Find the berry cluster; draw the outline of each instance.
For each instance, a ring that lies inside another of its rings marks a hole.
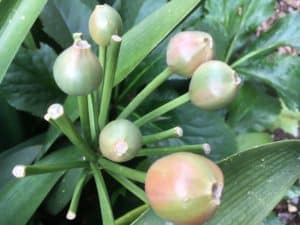
[[[96,6],[89,19],[89,30],[92,38],[99,46],[99,58],[92,52],[90,43],[81,39],[81,33],[74,33],[74,43],[57,57],[53,68],[54,78],[59,88],[68,95],[77,96],[81,127],[83,135],[78,132],[75,126],[60,104],[54,104],[49,107],[45,119],[62,131],[77,148],[84,157],[83,162],[78,162],[76,166],[87,165],[79,163],[87,162],[97,184],[98,192],[107,195],[101,173],[102,168],[122,182],[130,182],[127,178],[137,181],[145,181],[145,191],[147,198],[142,198],[145,202],[150,204],[156,213],[162,218],[180,225],[198,225],[208,220],[213,214],[220,203],[224,180],[222,172],[214,162],[198,154],[201,148],[207,155],[211,149],[208,144],[192,146],[169,147],[167,153],[172,153],[155,161],[144,176],[132,169],[118,164],[137,157],[160,152],[159,148],[142,149],[148,144],[172,137],[179,137],[183,135],[182,129],[177,127],[155,134],[143,136],[140,127],[169,111],[189,101],[196,106],[205,110],[215,110],[227,106],[234,98],[241,82],[236,72],[223,62],[214,60],[214,41],[210,34],[199,31],[187,31],[176,34],[170,41],[167,48],[167,68],[163,71],[137,94],[115,119],[110,121],[110,102],[121,43],[122,21],[120,16],[116,10],[106,4]],[[177,74],[191,79],[188,92],[150,112],[135,121],[127,119],[141,103],[172,74]],[[30,171],[34,171],[34,167],[19,167],[15,168],[14,172],[15,176],[25,176]],[[77,205],[69,209],[68,219],[74,219],[76,215]],[[52,166],[50,170],[67,169],[67,165],[58,167]]]

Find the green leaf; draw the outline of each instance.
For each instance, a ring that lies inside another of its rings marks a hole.
[[[5,78],[1,84],[0,89],[8,100],[9,104],[16,108],[33,114],[37,116],[43,116],[46,112],[49,105],[58,102],[62,102],[64,95],[58,88],[55,83],[52,74],[52,68],[56,55],[52,49],[46,45],[42,44],[40,49],[37,50],[21,49],[14,60]]]
[[[128,31],[134,25],[138,23],[147,16],[151,14],[151,13],[159,8],[167,2],[167,0],[137,0],[135,1],[121,1],[120,8],[120,13],[121,17],[123,20],[123,25],[124,31]]]
[[[72,197],[73,193],[73,192],[78,181],[81,176],[84,169],[80,168],[76,169],[72,169],[66,172],[66,173],[62,178],[54,187],[47,198],[44,205],[45,205],[47,212],[53,215],[56,215],[63,210],[63,209],[70,201]]]
[[[282,103],[282,109],[277,119],[273,125],[273,129],[281,128],[283,130],[287,133],[288,133],[296,137],[299,135],[299,129],[298,131],[299,126],[300,116],[300,112],[294,112],[290,110]]]
[[[300,82],[300,57],[289,56],[277,54],[273,54],[266,57],[253,60],[244,63],[236,68],[237,72],[242,75],[244,75],[244,79],[257,79],[269,85],[275,89],[284,102],[288,108],[292,110],[296,110],[300,108],[300,88],[299,90]]]
[[[36,210],[48,193],[63,174],[65,172],[58,172],[56,173],[52,173],[40,175],[26,177],[21,179],[17,179],[10,182],[4,187],[0,193],[0,224],[19,225],[24,225],[30,218]],[[61,163],[68,160],[76,160],[80,157],[76,153],[75,147],[69,147],[71,148],[62,149],[48,156],[39,163]]]
[[[257,27],[264,21],[271,16],[274,11],[275,1],[273,0],[260,1],[252,0],[223,0],[219,1],[213,0],[207,0],[204,8],[207,10],[207,14],[203,20],[199,20],[199,24],[195,26],[201,29],[200,30],[208,31],[213,37],[216,45],[216,54],[218,59],[229,61],[229,60],[233,52],[248,44],[249,35],[250,36],[254,34]]]
[[[170,32],[194,9],[201,0],[187,0],[183,1],[179,0],[174,0],[169,2],[146,18],[141,22],[125,34],[123,37],[116,74],[115,85],[120,82],[129,75],[140,62],[163,40],[167,35]],[[140,51],[136,51],[137,48]]]
[[[64,48],[69,47],[73,42],[72,34],[76,32],[82,32],[84,38],[91,42],[91,41],[88,29],[88,23],[89,17],[92,11],[90,7],[93,3],[90,3],[85,0],[85,4],[83,1],[63,0],[65,1],[57,0],[52,0],[48,2],[40,16],[43,26],[44,31],[51,37],[59,44]]]
[[[0,46],[2,46],[0,52],[0,84],[9,66],[16,54],[21,44],[25,38],[31,27],[48,0],[38,0],[40,1],[33,0],[29,0],[25,1],[21,0],[2,0],[0,3]]]
[[[238,151],[243,151],[248,149],[253,148],[260,145],[266,144],[272,142],[272,138],[270,134],[262,132],[254,132],[250,133],[247,133],[239,135],[237,137]]]
[[[300,174],[300,165],[299,161],[300,153],[300,141],[283,141],[262,146],[236,154],[220,162],[219,164],[225,176],[225,188],[220,207],[215,214],[205,225],[231,225],[235,224],[252,225],[260,225],[264,219],[285,194],[299,176]],[[152,211],[148,211],[131,225],[151,224],[152,225],[166,225],[168,223],[158,218]]]
[[[271,213],[263,222],[261,225],[283,225],[283,224],[274,213]]]
[[[270,46],[291,46],[295,48],[300,49],[300,45],[299,41],[300,37],[300,22],[299,24],[300,17],[300,13],[290,13],[285,16],[281,18],[272,26],[270,30],[264,33],[252,44],[251,44],[247,50],[266,49],[270,48]]]
[[[0,93],[0,103],[1,107],[0,114],[0,122],[1,126],[0,135],[0,150],[8,148],[17,144],[21,142],[23,138],[24,134],[22,128],[21,119],[19,115],[15,109],[10,106],[2,95]],[[8,120],[7,118],[9,118],[9,122]]]
[[[238,95],[230,106],[229,113],[228,123],[239,133],[251,132],[256,131],[261,132],[273,128],[273,125],[277,118],[280,112],[281,107],[278,98],[269,95],[265,87],[256,83],[251,83],[245,82],[239,91]]]

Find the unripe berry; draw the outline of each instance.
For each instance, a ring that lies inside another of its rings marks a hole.
[[[69,95],[74,95],[78,96],[82,95],[86,95],[90,93],[97,88],[100,84],[102,76],[102,69],[100,64],[97,58],[91,50],[90,44],[86,41],[82,40],[78,37],[74,42],[72,46],[63,51],[57,58],[54,64],[53,71],[55,80],[60,89],[64,92]]]
[[[141,148],[142,144],[142,135],[139,129],[135,124],[130,121],[123,119],[118,119],[113,121],[112,121],[105,126],[101,132],[99,138],[99,144],[101,153],[107,158],[113,161],[118,162],[123,162],[127,161],[135,157],[137,151]]]
[[[214,213],[219,205],[224,183],[223,173],[215,163],[204,157],[193,153],[181,152],[166,156],[154,162],[147,172],[145,184],[145,190],[150,204],[153,209],[161,218],[179,225],[200,225],[209,219]]]
[[[102,5],[97,5],[91,15],[89,21],[89,28],[90,34],[93,40],[99,45],[103,46],[107,46],[110,42],[112,36],[115,35],[120,35],[122,31],[123,27],[122,20],[119,14],[115,9],[110,6],[106,4]]]
[[[181,75],[188,77],[191,77],[196,68],[201,64],[207,61],[212,59],[214,55],[214,45],[212,37],[208,33],[197,31],[184,31],[186,32],[181,32],[175,35],[170,41],[167,48],[167,64],[170,70],[175,73]]]
[[[221,108],[226,106],[233,100],[237,93],[241,81],[239,77],[235,71],[231,69],[228,65],[220,61],[209,61],[199,66],[194,73],[190,82],[189,89],[189,93],[190,99],[192,103],[200,108],[208,110],[213,110]]]

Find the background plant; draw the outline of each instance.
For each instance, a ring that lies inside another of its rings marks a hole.
[[[116,89],[113,99],[114,108],[111,112],[112,117],[117,114],[140,89],[165,67],[165,49],[168,38],[180,30],[203,30],[213,35],[217,46],[217,59],[228,62],[243,77],[243,84],[238,96],[231,106],[226,109],[215,112],[206,112],[187,104],[168,114],[144,128],[143,133],[154,133],[179,125],[184,129],[183,138],[174,138],[158,143],[157,147],[188,144],[209,143],[212,148],[211,158],[219,162],[225,174],[226,186],[222,205],[215,217],[206,224],[260,224],[299,176],[299,141],[290,141],[270,144],[243,152],[238,152],[255,144],[246,136],[253,132],[269,132],[275,127],[286,126],[288,118],[293,127],[298,126],[299,88],[299,57],[278,54],[277,47],[286,45],[299,49],[299,13],[292,13],[282,18],[268,31],[256,38],[255,33],[258,26],[274,12],[275,1],[224,1],[220,3],[212,0],[203,2],[194,0],[183,1],[175,0],[170,2],[145,0],[147,1],[118,1],[114,3],[119,10],[124,21],[124,33],[115,83]],[[1,165],[0,224],[20,224],[46,222],[42,216],[50,214],[58,214],[69,202],[75,185],[82,171],[78,169],[19,180],[13,179],[10,172],[15,164],[27,164],[44,158],[42,162],[61,162],[74,159],[73,151],[69,148],[58,151],[67,143],[64,137],[55,142],[60,135],[53,127],[47,129],[47,125],[40,119],[29,115],[42,116],[49,105],[54,102],[64,102],[65,108],[73,120],[77,119],[76,102],[73,98],[65,98],[64,94],[57,89],[52,79],[52,66],[57,53],[71,44],[73,32],[82,31],[85,37],[89,37],[87,24],[88,18],[97,1],[75,1],[22,1],[2,0],[0,4],[1,18],[0,44],[4,46],[0,52],[1,94],[13,107],[26,113],[16,112],[3,102],[1,108],[2,118],[11,122],[1,122],[3,133],[1,141],[4,147],[0,157]],[[174,75],[139,108],[134,118],[178,96],[187,89],[187,81]],[[114,183],[109,184],[116,215],[121,215],[125,212],[141,204]],[[152,224],[165,224],[148,209],[132,224],[141,224],[150,220]],[[154,158],[150,157],[141,161],[132,161],[129,166],[143,170],[148,167]],[[83,218],[90,218],[90,224],[95,224],[99,211],[87,212],[83,210]],[[90,187],[83,196],[89,196],[96,191]],[[263,142],[270,141],[264,134],[258,135]],[[26,139],[30,139],[8,150],[3,150]],[[31,34],[27,33],[38,16],[39,18],[31,30]],[[226,157],[238,153],[222,161]]]

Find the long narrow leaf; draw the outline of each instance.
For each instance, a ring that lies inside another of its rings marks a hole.
[[[173,0],[168,3],[152,14],[126,33],[123,38],[120,53],[116,75],[115,81],[115,85],[122,81],[139,64],[178,24],[194,9],[201,0]]]
[[[48,0],[25,0],[2,0],[0,3],[0,47],[0,83],[10,64],[16,53],[31,27],[43,8],[47,1]]]

